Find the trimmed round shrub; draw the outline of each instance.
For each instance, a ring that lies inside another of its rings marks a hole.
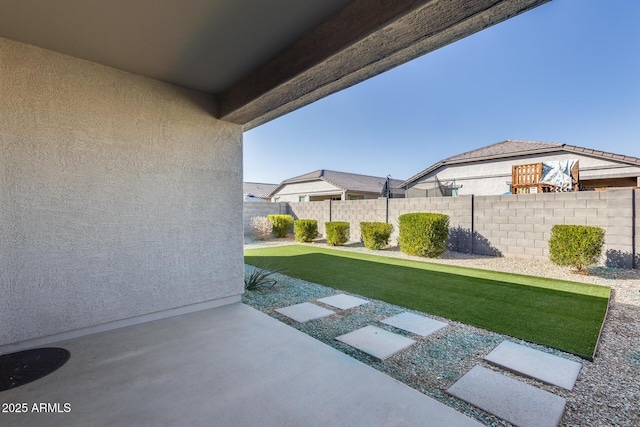
[[[391,234],[393,230],[393,225],[388,223],[378,222],[360,222],[360,230],[365,247],[374,250],[378,250],[387,245]]]
[[[601,256],[604,243],[605,232],[602,228],[589,226],[573,225],[555,225],[552,229],[549,244],[549,250],[550,260],[557,265],[574,267],[580,272],[587,266],[597,263]]]
[[[326,222],[325,224],[326,236],[327,244],[331,246],[342,245],[348,241],[350,232],[350,226],[348,222]]]
[[[301,242],[310,242],[317,237],[318,233],[317,221],[315,220],[302,219],[294,221],[294,232],[296,241]]]
[[[284,214],[271,214],[266,217],[273,223],[273,235],[278,238],[286,238],[290,232],[293,226],[294,220],[293,216]]]
[[[407,254],[433,258],[441,257],[446,249],[449,227],[449,217],[443,214],[418,212],[400,215],[399,220],[399,244],[401,251]]]

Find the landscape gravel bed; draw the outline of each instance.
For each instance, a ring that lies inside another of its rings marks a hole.
[[[331,309],[335,308],[321,304],[317,299],[343,292],[336,283],[336,289],[281,275],[275,275],[277,283],[273,288],[244,293],[243,302],[317,339],[476,419],[487,426],[509,426],[510,424],[448,395],[445,391],[463,375],[476,365],[492,369],[565,398],[567,402],[562,424],[568,426],[640,426],[640,271],[608,268],[602,265],[591,268],[586,275],[576,273],[567,268],[555,266],[549,262],[509,258],[486,257],[448,252],[441,259],[435,260],[407,256],[395,248],[379,251],[371,251],[356,243],[334,249],[459,265],[467,267],[487,269],[609,286],[613,291],[595,360],[591,362],[570,354],[429,314],[415,311],[357,295],[371,303],[343,311],[338,309],[336,315],[303,323],[296,322],[274,311],[278,308],[304,302],[310,302]],[[490,365],[482,359],[504,339],[582,363],[582,368],[572,391],[513,374]],[[369,325],[373,325],[416,340],[416,344],[382,361],[338,341],[335,337]],[[402,312],[411,312],[427,316],[450,325],[425,338],[398,330],[379,321]],[[288,240],[279,239],[265,242],[246,242],[245,248],[296,243]],[[245,272],[250,272],[254,267],[246,265]],[[324,243],[311,244],[326,247]]]

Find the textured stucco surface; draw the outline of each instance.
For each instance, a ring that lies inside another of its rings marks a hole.
[[[0,295],[0,345],[21,341],[239,294],[242,290],[242,127],[213,119],[213,103],[210,97],[145,78],[0,38]]]

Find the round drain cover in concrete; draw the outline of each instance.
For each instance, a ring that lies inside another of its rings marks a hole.
[[[70,352],[61,348],[38,348],[2,355],[0,357],[0,391],[11,389],[31,382],[41,378],[53,372],[62,366],[69,360]]]

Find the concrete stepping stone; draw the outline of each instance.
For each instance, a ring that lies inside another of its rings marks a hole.
[[[451,395],[520,427],[557,427],[562,419],[566,403],[564,398],[483,367],[477,365],[446,391]]]
[[[447,326],[448,324],[426,317],[406,312],[382,320],[381,322],[400,329],[425,337]]]
[[[383,360],[404,349],[415,343],[416,341],[371,325],[365,327],[335,338],[335,339],[351,346],[379,359]]]
[[[318,301],[323,303],[337,308],[342,310],[346,310],[352,308],[368,303],[370,302],[363,299],[348,295],[344,294],[338,294],[328,297],[318,299]]]
[[[313,304],[306,302],[274,310],[298,322],[304,323],[305,322],[316,319],[329,316],[336,313],[335,312]]]
[[[524,346],[507,341],[504,341],[483,359],[508,370],[542,381],[546,383],[564,388],[572,391],[582,365],[579,363]]]

